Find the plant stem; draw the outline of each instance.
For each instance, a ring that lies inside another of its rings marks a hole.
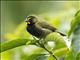
[[[41,44],[38,40],[38,45],[39,43],[40,47],[44,49],[52,56],[57,60],[58,60],[56,56],[55,55],[54,56],[52,52],[47,49],[44,45],[45,44]]]

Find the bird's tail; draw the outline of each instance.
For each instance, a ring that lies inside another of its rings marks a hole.
[[[57,31],[60,35],[65,36],[67,35],[65,34],[63,34],[63,33],[56,30],[56,33]]]

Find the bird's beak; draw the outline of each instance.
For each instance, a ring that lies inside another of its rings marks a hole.
[[[31,24],[30,23],[26,18],[25,22],[27,22],[27,24]]]

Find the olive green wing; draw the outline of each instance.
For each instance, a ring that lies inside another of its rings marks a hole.
[[[36,24],[39,25],[41,27],[52,31],[53,32],[57,32],[61,34],[59,35],[66,36],[66,35],[61,32],[58,31],[57,28],[54,27],[49,24],[45,21],[40,21]]]
[[[43,28],[48,29],[52,31],[58,30],[57,29],[46,22],[44,21],[40,21],[36,24]]]

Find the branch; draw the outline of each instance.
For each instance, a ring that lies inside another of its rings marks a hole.
[[[45,47],[43,43],[40,43],[40,40],[36,42],[41,46],[39,47],[43,48],[45,50],[52,56],[57,60],[58,60],[56,56],[51,52],[53,51],[50,51]]]

